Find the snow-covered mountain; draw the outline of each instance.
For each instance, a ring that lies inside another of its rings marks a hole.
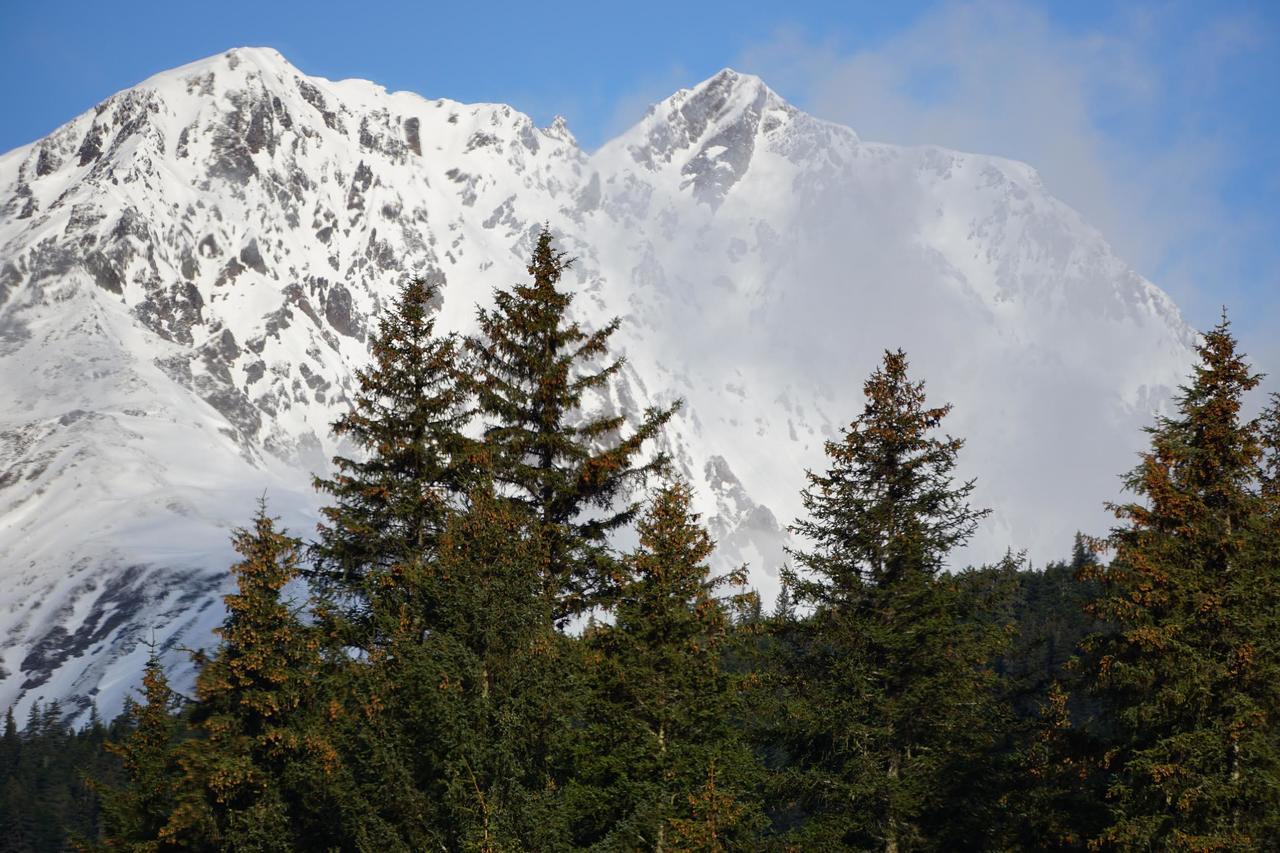
[[[998,510],[966,556],[975,560],[1026,547],[1037,562],[1065,554],[1075,528],[1101,529],[1101,507],[1143,440],[1139,431],[1185,373],[1194,339],[1168,297],[1117,259],[1101,235],[1046,192],[1032,168],[995,157],[876,144],[796,110],[754,77],[727,70],[654,106],[640,123],[593,154],[580,149],[562,120],[542,129],[510,106],[433,100],[355,80],[307,78],[271,49],[238,49],[151,78],[110,98],[42,140],[0,156],[0,706],[56,697],[114,713],[155,638],[182,679],[185,646],[207,644],[225,591],[229,528],[245,522],[262,492],[295,533],[311,534],[318,502],[308,483],[336,449],[327,427],[345,407],[374,316],[410,272],[443,281],[442,327],[466,330],[494,287],[521,281],[535,231],[546,221],[578,260],[570,277],[580,318],[590,325],[621,315],[617,344],[630,364],[614,394],[594,405],[631,412],[681,396],[688,402],[666,438],[701,499],[726,564],[747,561],[768,602],[806,467],[823,465],[822,444],[861,409],[861,383],[886,347],[905,346],[935,399],[955,402],[950,431],[968,438],[964,473],[979,476],[978,500]]]

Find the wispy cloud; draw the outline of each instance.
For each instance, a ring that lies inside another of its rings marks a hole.
[[[738,65],[758,73],[813,114],[851,126],[867,139],[905,144],[933,144],[1015,158],[1036,166],[1049,190],[1082,212],[1132,265],[1172,294],[1195,326],[1213,322],[1222,303],[1231,306],[1248,343],[1279,372],[1280,345],[1273,343],[1280,308],[1271,294],[1280,291],[1280,251],[1276,248],[1280,206],[1263,188],[1280,184],[1280,169],[1269,152],[1275,139],[1259,139],[1258,110],[1280,116],[1275,88],[1257,77],[1279,70],[1280,43],[1273,20],[1248,8],[1215,9],[1174,2],[1133,6],[1085,26],[1052,17],[1043,7],[1005,0],[939,4],[893,36],[869,47],[845,51],[838,41],[789,28],[744,51]]]

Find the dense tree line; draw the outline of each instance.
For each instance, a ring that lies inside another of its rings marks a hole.
[[[0,850],[830,850],[1265,850],[1280,834],[1280,399],[1251,421],[1241,413],[1257,382],[1224,321],[1201,338],[1198,363],[1169,416],[1157,419],[1108,537],[1077,537],[1070,559],[1033,571],[1014,551],[996,565],[955,571],[954,557],[985,514],[954,470],[965,442],[944,432],[949,406],[930,401],[902,351],[890,351],[864,384],[865,406],[826,448],[827,467],[808,473],[792,562],[771,613],[746,586],[745,569],[715,576],[709,567],[715,547],[659,442],[675,406],[626,417],[584,412],[588,393],[607,392],[623,364],[609,353],[617,321],[591,331],[570,320],[565,258],[544,229],[529,260],[529,282],[498,291],[471,338],[435,332],[431,283],[411,280],[380,324],[351,409],[334,426],[356,449],[315,485],[330,500],[317,539],[307,544],[279,529],[264,503],[234,541],[240,558],[216,648],[202,655],[193,696],[176,695],[153,656],[140,694],[118,721],[70,730],[57,704],[34,708],[22,729],[8,716],[0,746]],[[638,544],[621,552],[612,533],[634,529]]]

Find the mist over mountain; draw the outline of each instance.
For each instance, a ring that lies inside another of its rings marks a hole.
[[[1066,554],[1075,529],[1104,530],[1103,500],[1114,497],[1153,416],[1187,372],[1194,338],[1170,298],[1127,266],[1077,213],[1049,195],[1027,164],[937,148],[881,145],[796,110],[758,78],[726,70],[655,105],[640,123],[594,152],[582,151],[562,120],[542,129],[511,106],[426,99],[359,80],[329,81],[303,75],[274,50],[241,48],[161,74],[106,100],[43,139],[0,156],[0,706],[58,697],[113,714],[135,679],[152,635],[181,679],[188,647],[207,644],[222,614],[231,527],[246,523],[260,494],[296,534],[310,535],[318,513],[310,477],[338,450],[327,427],[345,408],[373,320],[406,275],[424,275],[442,284],[441,327],[466,331],[493,288],[521,280],[536,231],[547,222],[571,256],[575,315],[589,327],[622,316],[615,338],[628,364],[612,394],[591,401],[596,409],[639,414],[647,405],[686,400],[664,438],[708,518],[724,565],[750,563],[753,583],[770,601],[806,468],[822,464],[822,445],[861,409],[861,384],[885,348],[905,347],[933,399],[956,404],[948,427],[967,439],[962,472],[979,478],[975,499],[996,510],[964,557],[975,562],[1025,547],[1036,563]]]

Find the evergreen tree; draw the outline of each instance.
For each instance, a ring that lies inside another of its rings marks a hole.
[[[547,555],[538,526],[509,502],[498,499],[489,487],[478,486],[445,526],[432,559],[405,565],[406,579],[434,603],[429,616],[407,603],[388,617],[400,628],[389,640],[386,657],[372,663],[386,690],[386,698],[403,716],[404,730],[413,734],[410,775],[422,795],[429,849],[490,851],[563,848],[565,837],[559,804],[564,779],[554,761],[555,744],[572,712],[562,661],[569,640],[554,629],[550,604],[542,585]]]
[[[34,703],[25,729],[18,730],[11,711],[7,714],[0,749],[0,853],[41,853],[88,847],[98,835],[99,808],[98,799],[85,782],[87,776],[105,785],[116,782],[117,761],[105,751],[105,729],[91,712],[90,722],[75,730],[66,721],[60,703],[52,702],[45,705]]]
[[[1104,588],[1092,612],[1117,626],[1116,634],[1089,643],[1090,681],[1114,730],[1114,741],[1103,762],[1112,822],[1097,841],[1122,849],[1264,849],[1280,836],[1280,575],[1276,515],[1268,513],[1260,424],[1240,417],[1244,395],[1260,381],[1240,354],[1225,318],[1201,341],[1192,382],[1180,390],[1174,417],[1161,417],[1150,431],[1151,445],[1125,483],[1140,501],[1111,506],[1120,522],[1108,539],[1114,555],[1110,564],[1085,574]]]
[[[3,728],[3,733],[0,737],[0,777],[7,778],[17,771],[20,752],[20,739],[11,705],[5,712]]]
[[[792,622],[796,616],[793,597],[790,585],[784,575],[781,581],[780,588],[775,600],[772,616],[775,620],[783,622]]]
[[[185,742],[177,753],[181,775],[174,810],[162,834],[196,850],[291,850],[321,847],[408,849],[381,816],[403,803],[364,800],[353,788],[334,733],[342,730],[337,703],[323,703],[322,636],[300,620],[300,607],[282,597],[286,586],[299,577],[301,542],[278,529],[262,503],[251,528],[236,531],[234,545],[243,559],[232,568],[237,590],[224,598],[228,614],[217,632],[221,641],[213,657],[203,662],[196,683],[196,703],[190,718],[198,737]]]
[[[792,527],[813,545],[794,554],[807,573],[786,570],[797,603],[815,608],[789,674],[786,738],[795,764],[782,777],[809,818],[796,834],[803,844],[896,850],[961,848],[979,841],[963,834],[974,811],[965,796],[969,764],[994,744],[991,660],[998,648],[997,631],[962,613],[962,591],[956,579],[941,575],[949,552],[967,540],[985,513],[969,507],[973,482],[956,483],[952,474],[962,440],[934,435],[951,407],[926,407],[923,384],[908,379],[906,356],[886,351],[883,363],[865,384],[866,406],[839,440],[826,443],[832,467],[823,474],[810,473],[802,499],[809,516]]]
[[[1071,697],[1058,681],[1049,684],[1036,725],[1026,729],[1027,742],[1021,745],[1014,782],[1003,801],[1015,819],[1010,822],[1009,840],[1013,849],[1084,850],[1092,831],[1104,823],[1103,794],[1091,772],[1091,758],[1096,752],[1095,741],[1074,723],[1070,709]]]
[[[173,810],[162,831],[165,836],[197,849],[287,850],[291,838],[290,817],[280,783],[280,769],[299,748],[297,733],[284,725],[302,702],[308,677],[308,641],[289,604],[279,599],[280,590],[296,574],[299,542],[278,531],[261,503],[251,530],[236,530],[233,544],[243,559],[232,568],[238,591],[223,598],[228,614],[217,632],[222,642],[212,659],[202,661],[196,687],[197,704],[191,721],[203,737],[185,742],[177,758],[183,774]]]
[[[1273,509],[1280,505],[1280,393],[1271,394],[1270,402],[1259,419],[1260,431],[1260,444],[1263,455],[1260,479],[1260,491],[1269,508]]]
[[[802,803],[796,784],[799,756],[808,750],[808,741],[796,725],[798,707],[793,682],[796,676],[807,664],[804,651],[808,633],[808,616],[797,613],[792,590],[784,572],[771,616],[751,635],[743,636],[737,647],[745,653],[740,668],[742,672],[742,731],[766,770],[762,785],[767,817],[766,837],[773,841],[785,837],[804,823],[808,815],[808,803]]]
[[[316,566],[310,573],[320,597],[315,615],[326,645],[323,681],[329,694],[330,729],[340,738],[348,800],[371,804],[368,821],[351,811],[346,822],[370,838],[391,834],[413,847],[431,830],[430,809],[423,799],[433,777],[420,765],[436,752],[435,731],[422,725],[417,706],[398,699],[417,686],[400,680],[413,677],[404,664],[420,657],[408,644],[422,644],[433,629],[442,605],[439,586],[428,582],[441,535],[485,467],[481,447],[464,433],[473,414],[464,350],[456,334],[436,335],[433,305],[438,299],[438,285],[422,278],[409,281],[371,339],[372,365],[357,372],[358,389],[351,410],[334,424],[334,435],[351,441],[362,454],[358,458],[336,457],[334,477],[316,480],[317,488],[332,497],[312,553]],[[361,653],[353,660],[348,653],[352,646]]]
[[[760,769],[735,724],[738,717],[735,684],[722,665],[731,631],[730,605],[745,604],[754,595],[739,592],[728,603],[717,596],[724,587],[742,587],[746,569],[713,578],[706,564],[714,545],[691,508],[689,487],[678,482],[659,490],[639,524],[640,548],[625,562],[629,574],[618,595],[614,625],[591,627],[585,640],[592,673],[592,693],[573,792],[581,814],[576,827],[579,843],[599,843],[610,849],[679,849],[718,850],[737,841],[739,845],[760,827],[761,811],[752,794]]]
[[[750,814],[754,818],[754,805],[744,802],[741,791],[723,790],[719,787],[717,762],[713,759],[708,765],[705,780],[697,790],[686,797],[688,817],[672,817],[670,821],[673,831],[671,849],[701,853],[719,853],[732,849],[747,849],[751,835],[746,832],[744,814]],[[667,847],[661,841],[655,850],[660,853]]]
[[[624,365],[621,358],[596,367],[608,354],[608,341],[620,323],[617,319],[589,333],[567,315],[573,296],[561,288],[560,279],[572,262],[552,247],[552,236],[546,228],[540,233],[527,270],[533,282],[495,291],[495,310],[478,312],[479,335],[466,342],[474,356],[478,407],[485,420],[485,441],[492,457],[494,479],[502,490],[541,524],[549,556],[544,584],[556,601],[556,617],[561,620],[588,609],[613,570],[602,552],[607,534],[633,521],[640,504],[626,499],[631,488],[648,474],[664,469],[668,456],[659,452],[643,463],[638,460],[643,447],[657,437],[678,406],[646,410],[639,427],[627,434],[625,415],[590,417],[581,408],[588,391],[606,392]]]
[[[174,808],[177,771],[174,761],[174,748],[179,732],[179,723],[173,712],[177,702],[153,646],[143,674],[143,702],[129,702],[125,713],[132,730],[123,740],[108,747],[123,764],[124,784],[118,788],[93,780],[102,802],[102,848],[108,850],[125,850],[137,853],[175,849],[164,831]]]
[[[312,579],[338,616],[345,615],[355,633],[347,641],[363,647],[375,642],[380,628],[371,624],[371,596],[402,594],[406,592],[393,578],[386,582],[396,566],[429,554],[442,530],[451,505],[464,492],[475,465],[474,444],[462,433],[469,419],[469,397],[460,360],[463,351],[455,334],[436,335],[432,310],[439,288],[421,277],[405,284],[391,311],[383,316],[371,341],[372,364],[355,372],[358,386],[351,409],[333,424],[334,436],[350,441],[362,454],[361,458],[335,457],[333,478],[316,478],[316,488],[331,497],[313,554],[317,567]]]
[[[999,804],[990,828],[993,848],[998,842],[1011,849],[1081,849],[1093,831],[1103,825],[1102,792],[1085,771],[1098,742],[1097,732],[1078,725],[1093,710],[1083,695],[1069,690],[1078,680],[1075,654],[1078,643],[1089,634],[1106,628],[1083,611],[1091,597],[1094,586],[1076,581],[1076,574],[1097,565],[1097,559],[1084,536],[1076,534],[1071,561],[1055,562],[1038,571],[1008,557],[996,566],[965,572],[961,577],[981,585],[1009,583],[1011,588],[1006,611],[992,614],[997,623],[1007,621],[1013,629],[1013,637],[996,662],[999,700],[1012,711],[986,785],[995,796],[983,798]]]

